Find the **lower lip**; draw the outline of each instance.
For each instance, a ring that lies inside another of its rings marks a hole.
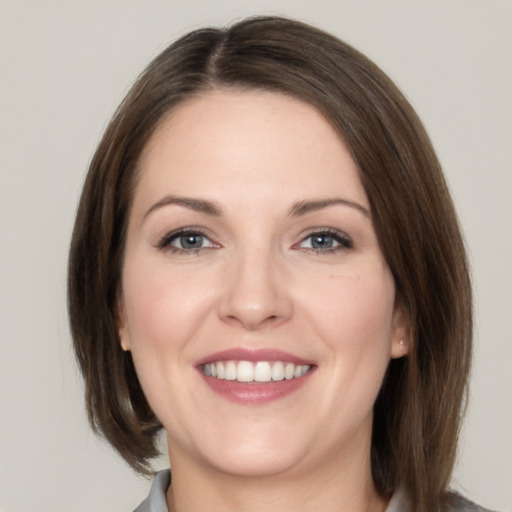
[[[274,381],[263,383],[253,382],[249,383],[230,380],[219,379],[206,375],[200,370],[199,370],[206,383],[213,391],[229,401],[240,404],[249,405],[263,405],[284,398],[298,390],[306,384],[314,370],[312,368],[308,373],[298,378],[294,378],[289,380]]]

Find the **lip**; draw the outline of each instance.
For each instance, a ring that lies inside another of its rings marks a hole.
[[[243,360],[255,363],[261,361],[281,361],[294,363],[296,365],[314,365],[314,362],[301,358],[287,352],[275,349],[269,348],[252,349],[248,348],[232,348],[211,354],[195,362],[195,366],[198,367],[205,364],[221,361],[226,361],[230,360],[237,361]]]
[[[211,390],[225,399],[237,404],[252,406],[264,405],[284,398],[297,391],[307,383],[317,367],[313,362],[280,350],[267,348],[258,349],[234,348],[211,354],[197,361],[195,365],[202,378]],[[219,379],[205,375],[202,369],[202,365],[220,361],[230,361],[228,360],[239,361],[243,360],[255,363],[261,361],[278,361],[291,362],[297,365],[310,365],[311,369],[307,374],[290,380],[272,381],[263,383],[255,382],[249,383]]]

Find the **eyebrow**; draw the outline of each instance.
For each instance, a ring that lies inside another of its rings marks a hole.
[[[211,201],[171,195],[167,195],[159,201],[151,206],[144,215],[144,220],[153,212],[158,209],[168,205],[177,205],[182,206],[191,210],[213,216],[222,216],[222,208],[218,203]],[[305,200],[297,202],[289,209],[289,216],[297,217],[335,205],[342,205],[351,207],[362,213],[365,217],[370,218],[370,212],[364,207],[356,202],[341,198],[328,198],[330,199],[310,200]]]
[[[158,209],[168,205],[177,205],[182,206],[191,210],[213,216],[220,216],[222,213],[222,207],[217,203],[211,201],[177,196],[171,195],[167,195],[159,201],[151,206],[144,215],[144,219],[148,217],[153,212]]]
[[[341,198],[327,198],[327,199],[299,201],[292,206],[289,212],[289,216],[300,216],[312,212],[320,210],[333,205],[344,205],[355,209],[369,219],[371,218],[369,210],[356,202]]]

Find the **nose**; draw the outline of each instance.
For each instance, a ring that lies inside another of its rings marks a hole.
[[[232,324],[237,324],[247,330],[255,331],[270,325],[276,326],[285,322],[292,316],[293,306],[290,294],[290,282],[285,270],[271,254],[260,251],[250,253],[246,252],[237,257],[230,264],[219,309],[219,313],[222,319]]]

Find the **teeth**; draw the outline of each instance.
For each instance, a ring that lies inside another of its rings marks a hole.
[[[295,366],[293,363],[287,363],[285,369],[285,378],[288,380],[294,378]]]
[[[236,380],[243,382],[250,382],[254,380],[254,367],[250,362],[246,361],[239,361],[237,367],[236,376]]]
[[[263,361],[255,363],[248,361],[226,361],[213,363],[203,365],[202,369],[204,374],[222,380],[236,380],[240,382],[265,382],[287,380],[295,378],[299,378],[309,372],[312,366],[308,365],[296,365],[290,362],[284,362],[280,361],[272,362]]]
[[[237,380],[237,366],[234,361],[228,361],[225,366],[225,379],[228,380]]]
[[[278,361],[277,363],[276,361],[272,367],[272,380],[275,381],[279,381],[283,380],[285,375],[284,372],[284,366],[282,362]],[[299,365],[298,368],[302,368]]]
[[[258,382],[270,382],[272,374],[271,373],[271,367],[270,363],[266,362],[258,362],[255,366],[254,376],[254,380]]]

